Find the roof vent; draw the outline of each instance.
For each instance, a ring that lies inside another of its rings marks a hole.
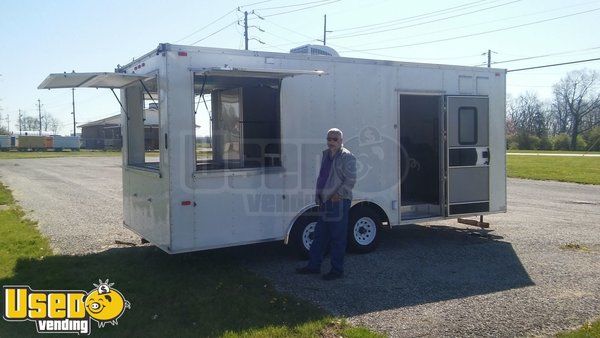
[[[313,45],[307,44],[290,50],[290,54],[291,53],[305,54],[314,55],[339,56],[339,54],[332,48],[327,46],[319,45]]]

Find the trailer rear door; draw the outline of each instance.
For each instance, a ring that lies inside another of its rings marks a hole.
[[[454,215],[475,214],[489,211],[490,190],[489,167],[490,160],[489,141],[489,98],[482,96],[446,96],[446,146],[447,150],[446,163],[446,196],[447,216]]]

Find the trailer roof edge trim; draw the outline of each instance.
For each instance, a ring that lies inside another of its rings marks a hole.
[[[211,68],[200,72],[201,74],[209,76],[218,76],[241,77],[270,78],[281,78],[290,77],[298,75],[315,75],[319,76],[328,74],[324,71],[320,70],[303,70],[281,69],[262,69],[240,68]]]
[[[78,88],[109,88],[120,89],[131,85],[140,80],[145,80],[151,77],[141,75],[103,72],[87,73],[74,73],[62,73],[50,74],[38,87],[38,89]]]

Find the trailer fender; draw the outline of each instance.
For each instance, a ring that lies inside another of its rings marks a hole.
[[[309,211],[317,208],[317,206],[315,203],[308,205],[301,209],[299,213],[288,223],[286,233],[284,240],[284,244],[287,245],[289,244],[289,240],[292,229],[297,220]]]
[[[356,207],[367,207],[373,209],[381,218],[382,224],[385,226],[390,226],[388,217],[384,210],[378,205],[374,202],[366,199],[359,200],[353,200],[351,204],[350,211]],[[316,204],[312,204],[306,206],[300,210],[300,212],[288,223],[286,233],[284,240],[285,245],[289,244],[290,235],[293,227],[297,220],[308,212],[312,210],[316,211],[317,206]]]

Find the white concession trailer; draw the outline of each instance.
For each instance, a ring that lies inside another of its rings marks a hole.
[[[375,248],[382,228],[433,220],[506,212],[505,127],[505,70],[500,69],[346,58],[336,56],[262,52],[161,44],[156,49],[111,73],[74,73],[52,74],[40,85],[40,89],[86,87],[111,89],[122,108],[124,225],[168,253],[177,253],[269,241],[285,241],[305,252],[310,246],[316,220],[314,190],[327,130],[335,126],[344,132],[344,144],[357,158],[357,177],[349,224],[349,249],[364,253]],[[149,108],[159,110],[159,153],[145,153],[144,112]]]

